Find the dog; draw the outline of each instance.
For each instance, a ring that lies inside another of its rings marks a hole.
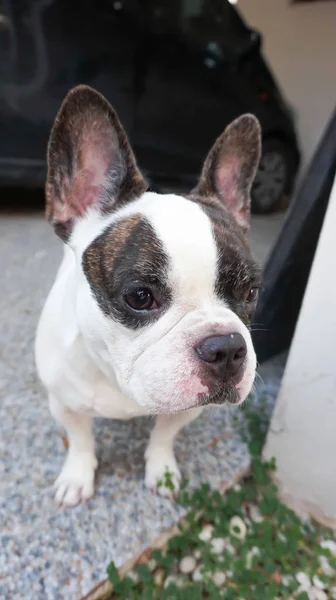
[[[256,359],[249,328],[260,288],[260,271],[251,256],[247,241],[250,210],[250,192],[260,158],[261,138],[259,122],[253,115],[244,115],[231,123],[217,140],[206,158],[197,186],[187,195],[161,194],[151,192],[138,167],[127,137],[114,109],[101,94],[89,87],[81,85],[71,90],[63,102],[52,129],[48,147],[48,173],[46,187],[46,216],[64,243],[64,257],[40,318],[37,330],[35,353],[38,374],[48,393],[51,414],[66,430],[69,446],[64,465],[55,483],[55,500],[58,506],[73,506],[92,497],[97,463],[92,427],[94,417],[128,419],[143,415],[157,416],[145,454],[145,484],[165,496],[171,492],[162,482],[168,470],[176,491],[181,479],[173,448],[174,438],[181,428],[192,421],[209,405],[242,403],[250,392],[256,373]]]

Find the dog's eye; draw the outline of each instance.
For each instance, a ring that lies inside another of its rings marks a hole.
[[[259,290],[257,287],[253,287],[249,289],[246,295],[245,300],[248,303],[255,303],[258,299],[259,294]]]
[[[138,288],[128,292],[124,295],[124,299],[128,306],[135,310],[150,310],[158,306],[155,300],[151,291],[147,288]]]

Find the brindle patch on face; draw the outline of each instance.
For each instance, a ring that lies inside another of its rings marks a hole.
[[[92,291],[100,307],[104,314],[112,317],[131,329],[135,329],[147,325],[158,318],[169,308],[171,301],[171,291],[167,283],[167,275],[169,264],[169,260],[154,230],[148,221],[141,214],[134,214],[111,225],[98,237],[89,246],[84,253],[82,261],[83,269]],[[125,303],[124,296],[129,289],[134,287],[141,288],[149,288],[160,307],[146,311],[134,311]]]
[[[217,280],[215,286],[216,293],[221,299],[225,300],[230,307],[246,325],[249,325],[255,309],[255,305],[245,301],[248,291],[253,287],[260,287],[261,281],[261,271],[253,259],[244,233],[226,208],[216,196],[203,196],[193,193],[188,198],[199,204],[211,220],[213,232],[218,252]]]

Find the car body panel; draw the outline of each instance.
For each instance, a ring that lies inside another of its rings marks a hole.
[[[67,91],[78,83],[86,83],[98,89],[115,107],[133,145],[141,167],[153,178],[169,178],[178,181],[195,179],[204,157],[215,139],[230,121],[244,112],[253,112],[261,122],[264,137],[279,137],[287,143],[298,165],[299,155],[293,123],[287,107],[260,52],[261,35],[249,29],[233,7],[225,0],[169,0],[121,0],[113,2],[106,0],[18,0],[0,4],[0,12],[7,20],[7,25],[0,27],[0,50],[5,58],[0,67],[0,178],[5,183],[43,185],[46,173],[45,157],[49,132],[54,118]]]

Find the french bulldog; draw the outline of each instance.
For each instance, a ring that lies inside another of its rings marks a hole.
[[[92,426],[94,417],[128,419],[143,415],[157,416],[145,454],[145,484],[164,495],[171,492],[161,482],[169,470],[176,491],[181,478],[173,448],[174,438],[181,428],[197,417],[205,407],[226,403],[239,404],[248,396],[255,377],[256,359],[249,328],[260,288],[260,271],[251,256],[247,241],[250,210],[250,191],[259,162],[261,145],[260,127],[256,117],[246,114],[232,122],[217,140],[206,158],[197,186],[188,195],[160,194],[150,191],[138,167],[127,137],[114,109],[99,92],[82,85],[71,90],[63,102],[52,129],[48,149],[48,173],[46,187],[47,218],[64,244],[64,257],[40,318],[36,339],[36,361],[38,373],[48,393],[51,414],[66,430],[69,446],[64,465],[55,483],[55,502],[61,506],[73,506],[92,497],[97,464]]]

